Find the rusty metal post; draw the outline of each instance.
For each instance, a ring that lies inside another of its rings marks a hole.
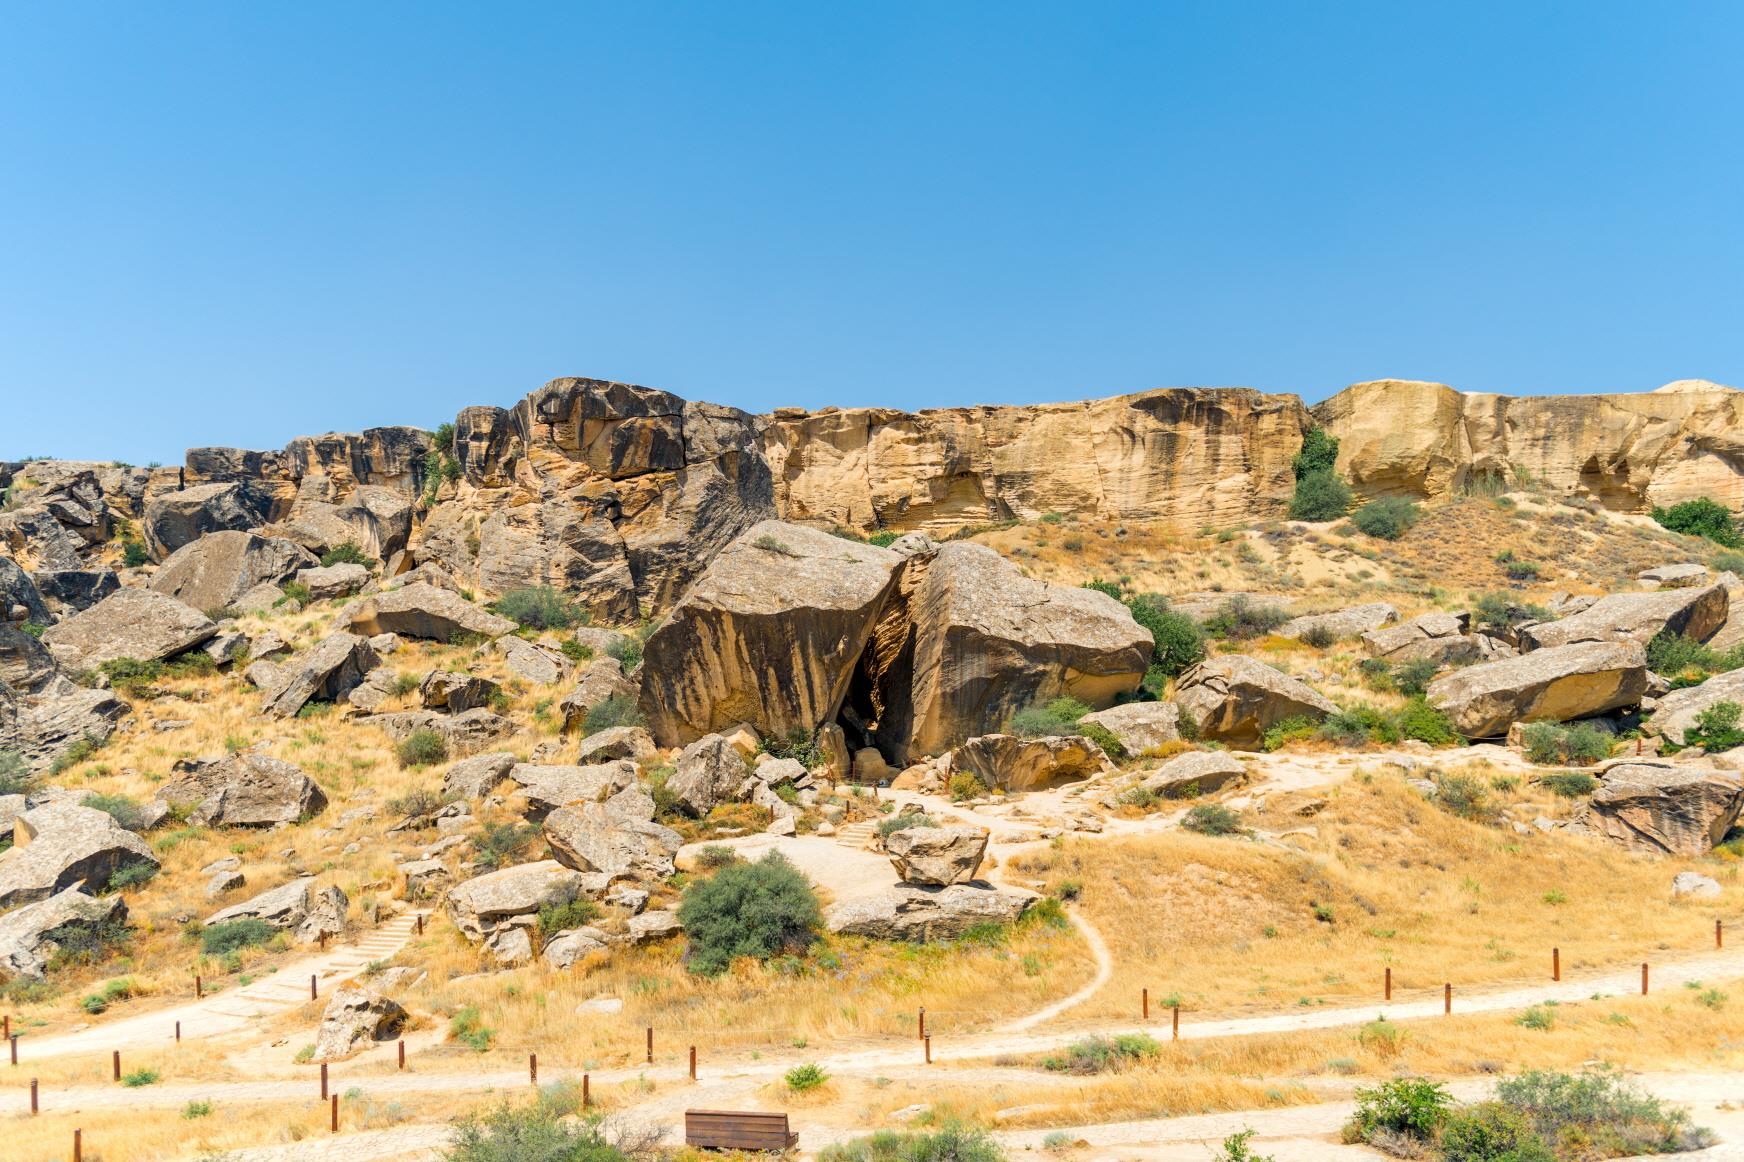
[[[1384,999],[1390,1002],[1392,994],[1392,971],[1389,965],[1384,971]]]
[[[197,999],[203,999],[203,983],[201,975],[197,973],[195,974],[196,990]]]
[[[646,1063],[652,1064],[654,1060],[654,1030],[651,1026],[646,1028]]]
[[[339,1133],[339,1095],[335,1094],[330,1097],[330,1127],[332,1133]]]
[[[9,1013],[3,1016],[3,1034],[0,1034],[9,1039],[11,1035],[11,1017]]]
[[[120,1081],[121,1077],[121,1056],[119,1050],[112,1051],[112,1064],[113,1080]]]
[[[1641,966],[1641,994],[1645,996],[1649,994],[1649,965],[1645,961]]]
[[[1715,922],[1714,933],[1715,946],[1717,950],[1723,948],[1723,920],[1716,918]]]
[[[324,931],[318,934],[318,946],[321,951],[325,951],[327,946],[328,934]]]
[[[311,974],[310,979],[310,995],[312,1001],[318,999],[318,979],[317,974]]]
[[[590,1078],[588,1074],[584,1073],[582,1080],[582,1106],[584,1109],[589,1107],[591,1103],[590,1086]]]
[[[326,1100],[329,1096],[328,1064],[322,1063],[319,1070],[320,1082],[320,1094],[322,1100]]]
[[[1553,981],[1559,982],[1561,978],[1560,969],[1560,949],[1553,947],[1552,954],[1552,975]]]
[[[530,1084],[537,1085],[537,1057],[536,1053],[529,1053],[529,1072]]]
[[[406,1055],[405,1043],[403,1039],[398,1042],[398,1068],[403,1071],[405,1069]]]
[[[424,918],[422,913],[418,913],[415,920],[416,933],[419,937],[423,935],[424,925]]]
[[[1171,1040],[1179,1041],[1180,1016],[1180,1008],[1179,1004],[1172,1006],[1172,1019]]]
[[[1141,1011],[1142,1019],[1148,1021],[1149,1013],[1148,987],[1141,989]]]
[[[926,1014],[925,1007],[921,1006],[918,1011],[918,1036],[923,1040],[927,1037]]]
[[[33,1077],[30,1082],[30,1111],[33,1116],[39,1114],[39,1103],[38,1080]]]
[[[8,1040],[10,1051],[10,1062],[13,1067],[18,1064],[18,1034],[10,1034]]]
[[[1453,987],[1449,981],[1444,986],[1444,1015],[1451,1015],[1452,1005]]]
[[[696,1081],[696,1047],[693,1045],[689,1047],[689,1077],[691,1081]]]
[[[932,1063],[931,1052],[931,1040],[930,1035],[923,1039],[924,1055],[924,1062],[929,1065]]]
[[[82,1130],[76,1128],[73,1132],[73,1162],[83,1162],[82,1145]]]

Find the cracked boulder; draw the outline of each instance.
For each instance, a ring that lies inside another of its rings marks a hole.
[[[1147,750],[1180,740],[1178,725],[1179,708],[1174,702],[1130,702],[1084,715],[1079,723],[1100,726],[1109,731],[1129,755],[1138,755]]]
[[[513,721],[486,708],[476,708],[452,715],[430,711],[409,711],[373,716],[370,721],[381,728],[396,745],[418,730],[430,730],[442,737],[448,758],[461,758],[486,752],[514,735],[517,729]]]
[[[1266,730],[1285,719],[1302,717],[1318,721],[1338,710],[1335,704],[1302,682],[1246,655],[1230,654],[1207,659],[1184,672],[1177,681],[1175,699],[1184,717],[1193,723],[1197,738],[1220,741],[1232,747],[1251,749],[1259,746]]]
[[[96,898],[75,887],[69,887],[46,898],[16,908],[0,916],[0,975],[40,980],[47,974],[47,966],[60,946],[55,936],[84,932],[125,923],[128,909],[119,893]]]
[[[716,806],[739,798],[748,791],[749,768],[742,752],[721,734],[709,734],[687,745],[675,761],[673,773],[668,779],[666,788],[685,812],[699,818],[704,817]]]
[[[1650,688],[1644,650],[1639,642],[1629,640],[1585,643],[1539,649],[1517,657],[1467,667],[1438,678],[1426,688],[1429,703],[1445,712],[1457,732],[1475,738],[1503,736],[1514,722],[1567,721],[1637,704]]]
[[[1578,613],[1557,620],[1522,627],[1519,632],[1524,648],[1543,649],[1588,642],[1634,642],[1644,645],[1662,631],[1704,641],[1714,636],[1727,621],[1730,600],[1725,584],[1716,584],[1704,587],[1666,589],[1653,592],[1614,594],[1602,598]]]
[[[462,672],[435,670],[426,675],[419,687],[420,700],[425,708],[455,714],[488,705],[501,688],[493,681]]]
[[[252,529],[265,523],[271,502],[247,484],[235,482],[216,482],[196,485],[177,491],[160,494],[146,504],[141,525],[144,540],[154,559],[161,562],[183,547],[213,533],[229,530],[238,531]]]
[[[614,657],[598,657],[590,663],[573,689],[560,700],[558,707],[563,716],[565,733],[584,728],[588,714],[595,708],[614,699],[634,704],[638,697],[638,685],[624,676],[621,663]]]
[[[176,776],[157,791],[157,798],[168,804],[189,807],[188,820],[200,826],[274,827],[292,825],[322,812],[328,804],[323,790],[297,766],[264,754],[249,752],[216,758],[178,761],[172,769]]]
[[[259,894],[248,900],[211,914],[203,922],[207,926],[243,919],[259,919],[278,929],[291,933],[295,939],[306,943],[315,942],[323,935],[331,937],[343,934],[349,905],[348,897],[336,885],[316,890],[314,876],[305,876]]]
[[[1626,761],[1612,764],[1600,774],[1600,784],[1585,807],[1570,824],[1570,829],[1596,834],[1626,848],[1643,853],[1691,856],[1706,855],[1744,815],[1744,778],[1736,772],[1705,769],[1664,761]]]
[[[105,890],[116,873],[136,869],[158,870],[160,863],[146,843],[133,833],[123,828],[107,812],[57,801],[27,810],[12,820],[13,843],[11,852],[0,863],[0,909],[36,902],[81,885],[93,891]]]
[[[327,1062],[344,1059],[359,1049],[377,1041],[390,1040],[398,1036],[408,1020],[408,1015],[401,1005],[381,994],[361,987],[342,986],[333,992],[324,1012],[319,1026],[313,1060]]]
[[[1085,736],[1064,735],[1029,738],[1006,734],[991,734],[970,739],[952,752],[951,771],[972,773],[984,786],[1013,792],[1041,789],[1061,782],[1088,779],[1115,769],[1100,746]]]
[[[200,645],[218,633],[218,625],[200,611],[173,598],[146,588],[124,588],[90,608],[45,629],[41,640],[61,665],[69,669],[94,668],[104,661],[127,658],[149,661],[168,659]]]
[[[885,849],[900,878],[906,883],[939,886],[967,883],[975,879],[988,842],[988,835],[977,828],[952,826],[948,827],[909,827],[891,833],[885,840]]]
[[[345,699],[380,662],[367,640],[357,635],[341,632],[329,635],[308,651],[276,666],[261,711],[270,717],[292,718],[310,701],[338,702]]]
[[[517,629],[517,623],[492,613],[468,601],[457,593],[425,583],[416,583],[366,597],[348,608],[343,616],[352,631],[367,636],[389,632],[408,637],[445,642],[474,635],[494,639]]]
[[[1277,629],[1278,636],[1295,639],[1323,634],[1334,641],[1355,637],[1381,628],[1398,620],[1398,611],[1389,603],[1369,603],[1330,612],[1304,615],[1290,619]]]
[[[589,878],[550,859],[506,868],[478,876],[451,887],[445,897],[445,907],[459,930],[472,942],[485,944],[500,962],[512,963],[532,957],[531,937],[542,908],[567,904],[582,896],[589,883]]]
[[[605,804],[590,803],[556,808],[545,817],[543,834],[556,861],[577,871],[602,873],[613,878],[629,876],[658,882],[673,875],[675,857],[683,841],[679,833],[658,823],[632,818],[611,810]]]
[[[151,578],[150,589],[181,602],[196,610],[215,611],[230,607],[251,590],[260,585],[275,585],[315,562],[312,556],[292,541],[264,537],[248,531],[225,530],[204,536],[179,548],[167,558]]]
[[[903,884],[878,894],[836,904],[826,913],[826,925],[830,932],[886,940],[898,940],[921,943],[956,939],[976,925],[1013,923],[1032,905],[1035,897],[973,884],[958,884],[942,887]]]

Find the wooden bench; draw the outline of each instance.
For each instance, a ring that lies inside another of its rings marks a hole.
[[[784,1112],[725,1111],[717,1110],[686,1110],[685,1115],[685,1141],[688,1146],[704,1148],[764,1151],[781,1151],[797,1146],[798,1135],[789,1130],[788,1115]]]

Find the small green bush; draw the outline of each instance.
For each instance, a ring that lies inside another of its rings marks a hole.
[[[1407,1077],[1391,1079],[1374,1087],[1356,1089],[1357,1110],[1345,1134],[1347,1140],[1368,1141],[1380,1130],[1402,1135],[1420,1142],[1430,1142],[1446,1119],[1452,1100],[1443,1085],[1423,1078]]]
[[[116,869],[110,876],[106,885],[106,890],[111,893],[117,892],[146,883],[157,874],[158,868],[152,864],[136,863]]]
[[[880,1130],[869,1136],[831,1144],[818,1151],[818,1162],[1006,1162],[1007,1156],[1002,1148],[986,1131],[952,1120],[934,1130],[918,1131]],[[457,1162],[476,1162],[472,1158]]]
[[[1548,774],[1536,780],[1555,794],[1564,798],[1575,799],[1590,795],[1598,785],[1597,779],[1585,772],[1568,771]]]
[[[1584,1159],[1681,1152],[1703,1148],[1714,1140],[1708,1131],[1692,1126],[1686,1111],[1666,1109],[1662,1103],[1608,1070],[1594,1070],[1576,1075],[1550,1071],[1530,1071],[1497,1083],[1496,1102],[1521,1114],[1556,1155]]]
[[[1668,508],[1654,507],[1651,513],[1654,520],[1667,529],[1687,535],[1707,538],[1724,547],[1737,549],[1744,546],[1732,513],[1724,505],[1705,497],[1681,502]]]
[[[779,954],[801,954],[815,939],[822,922],[820,906],[808,879],[776,851],[756,862],[729,865],[708,879],[688,885],[678,911],[688,941],[687,968],[700,975],[718,976],[729,968],[733,960],[745,955],[763,961]]]
[[[1050,1056],[1043,1060],[1044,1068],[1052,1071],[1086,1075],[1112,1071],[1126,1065],[1155,1057],[1160,1050],[1158,1043],[1146,1034],[1128,1034],[1112,1037],[1092,1036],[1070,1043],[1062,1055]]]
[[[1612,736],[1594,726],[1578,723],[1562,726],[1550,723],[1531,723],[1522,730],[1523,749],[1528,760],[1539,765],[1560,764],[1589,765],[1610,756],[1614,741]]]
[[[608,1127],[597,1119],[574,1119],[580,1103],[575,1087],[561,1083],[542,1089],[535,1103],[521,1108],[504,1103],[482,1114],[468,1114],[458,1120],[451,1145],[444,1156],[446,1162],[631,1162],[633,1155],[620,1148],[608,1135]],[[651,1157],[641,1151],[633,1157]]]
[[[150,562],[150,556],[144,545],[139,541],[130,539],[121,542],[122,562],[123,566],[129,568],[139,568]]]
[[[25,794],[33,784],[33,779],[22,755],[11,749],[0,749],[0,795]]]
[[[987,794],[988,789],[973,771],[959,770],[952,773],[947,783],[947,789],[954,802],[978,798]]]
[[[1140,594],[1124,601],[1135,621],[1153,636],[1152,666],[1167,676],[1174,677],[1205,657],[1204,631],[1193,619],[1170,610],[1166,599],[1156,595]]]
[[[1441,1128],[1439,1142],[1442,1162],[1555,1162],[1556,1157],[1535,1130],[1530,1119],[1522,1112],[1501,1102],[1490,1101],[1457,1108],[1449,1113]]]
[[[1400,734],[1403,738],[1421,741],[1433,746],[1455,745],[1463,741],[1444,712],[1428,703],[1420,695],[1412,698],[1396,713],[1395,720]]]
[[[1740,716],[1744,710],[1737,702],[1719,700],[1697,714],[1694,725],[1685,731],[1685,744],[1701,747],[1705,751],[1714,752],[1728,750],[1744,744],[1744,730],[1739,729]]]
[[[1024,737],[1036,737],[1081,733],[1076,726],[1078,719],[1091,711],[1087,705],[1073,698],[1063,697],[1052,700],[1044,705],[1028,707],[1013,714],[1006,725],[1006,732]]]
[[[1313,719],[1304,715],[1294,715],[1276,722],[1263,733],[1261,741],[1262,749],[1269,752],[1277,750],[1289,742],[1313,737],[1318,733],[1319,724]]]
[[[877,832],[880,837],[886,838],[895,833],[903,830],[937,828],[938,824],[930,817],[918,811],[910,811],[888,817],[880,821],[877,827]]]
[[[1331,472],[1335,468],[1339,447],[1339,440],[1326,432],[1324,428],[1314,424],[1305,432],[1302,445],[1292,460],[1293,475],[1298,481],[1314,473]]]
[[[711,844],[703,847],[696,857],[697,868],[707,871],[712,871],[740,861],[740,857],[734,849],[722,844]]]
[[[1205,631],[1216,637],[1237,640],[1246,640],[1263,636],[1272,632],[1289,620],[1289,614],[1275,606],[1254,603],[1250,598],[1243,594],[1238,594],[1226,600],[1215,615],[1204,623]]]
[[[784,736],[772,736],[762,740],[759,745],[763,751],[777,758],[792,759],[801,763],[809,770],[824,765],[831,758],[813,733],[800,726],[795,726]]]
[[[1186,830],[1209,836],[1224,836],[1242,833],[1239,816],[1232,810],[1220,804],[1199,804],[1189,809],[1180,824]]]
[[[211,925],[201,931],[201,943],[203,952],[209,955],[220,956],[236,952],[244,948],[264,944],[273,938],[278,931],[265,920],[254,918],[244,918]]]
[[[445,761],[448,756],[446,743],[442,735],[432,729],[423,728],[412,731],[396,748],[396,757],[402,767],[426,766]]]
[[[137,831],[141,829],[143,818],[141,808],[137,801],[123,794],[93,794],[84,795],[80,805],[107,813],[123,828],[130,831]]]
[[[500,615],[514,621],[524,629],[547,630],[568,628],[580,620],[580,612],[560,593],[550,586],[533,586],[511,590],[503,594],[490,608]]]
[[[1471,776],[1447,773],[1437,781],[1434,802],[1449,813],[1474,822],[1489,824],[1495,822],[1498,812],[1483,784]]]
[[[1250,1128],[1232,1134],[1224,1139],[1220,1149],[1212,1153],[1211,1162],[1275,1162],[1274,1156],[1260,1154],[1253,1152],[1248,1143],[1257,1132]]]
[[[1351,516],[1352,523],[1363,533],[1380,539],[1395,540],[1401,536],[1417,521],[1419,514],[1417,506],[1407,499],[1399,497],[1385,497],[1371,502],[1358,508]]]
[[[450,1023],[450,1033],[454,1039],[468,1046],[478,1053],[483,1053],[489,1050],[496,1034],[496,1030],[484,1024],[479,1010],[473,1006],[465,1006],[452,1016]]]
[[[213,1104],[210,1100],[196,1099],[185,1104],[181,1112],[182,1119],[193,1120],[208,1116],[213,1112]]]
[[[1435,678],[1440,666],[1435,660],[1427,658],[1415,658],[1401,663],[1391,671],[1393,682],[1397,690],[1408,697],[1417,697],[1425,694],[1428,684]]]
[[[508,823],[487,823],[483,831],[471,838],[475,862],[487,870],[496,870],[508,865],[513,858],[542,834],[537,826]]]
[[[137,1088],[153,1084],[160,1080],[161,1076],[160,1072],[154,1069],[146,1068],[140,1068],[124,1074],[121,1080],[123,1085],[132,1088]]]
[[[320,559],[323,567],[330,567],[344,563],[368,566],[371,560],[354,540],[347,540],[332,548],[322,555]]]
[[[1334,520],[1344,515],[1349,509],[1353,498],[1349,486],[1331,470],[1317,470],[1298,478],[1289,508],[1289,517],[1294,520],[1321,522]]]
[[[804,1093],[824,1085],[828,1080],[828,1073],[816,1063],[806,1063],[788,1070],[784,1075],[784,1082],[788,1090],[795,1093]]]
[[[601,915],[600,905],[584,897],[564,903],[547,905],[539,910],[537,924],[538,942],[541,948],[559,933],[590,924]]]
[[[643,724],[643,719],[636,701],[625,696],[612,696],[589,708],[582,722],[582,733],[585,737],[607,729],[623,726],[639,726]]]

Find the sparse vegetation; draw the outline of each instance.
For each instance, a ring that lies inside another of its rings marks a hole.
[[[1259,637],[1272,632],[1289,620],[1289,615],[1278,607],[1254,602],[1244,594],[1238,594],[1226,600],[1215,615],[1204,623],[1205,631],[1215,637],[1241,641]]]
[[[354,540],[347,540],[330,549],[321,556],[320,560],[323,567],[330,567],[340,564],[353,564],[365,566],[370,565],[370,558]]]
[[[1678,503],[1667,508],[1655,507],[1651,512],[1653,519],[1662,526],[1686,535],[1706,538],[1724,547],[1736,549],[1744,546],[1733,513],[1723,505],[1709,498],[1704,497]]]
[[[1562,726],[1552,723],[1530,723],[1522,729],[1523,750],[1529,761],[1541,765],[1563,764],[1574,765],[1589,765],[1610,756],[1613,743],[1613,737],[1599,728],[1580,723]]]
[[[202,951],[209,955],[222,957],[248,947],[265,944],[276,935],[278,930],[264,920],[252,917],[218,923],[204,928],[200,934]]]
[[[722,868],[712,877],[687,886],[678,912],[688,940],[686,964],[694,974],[720,976],[741,956],[765,961],[778,954],[801,954],[811,945],[822,922],[820,906],[809,880],[776,851],[753,863],[735,863]]]
[[[1158,1043],[1147,1034],[1121,1034],[1113,1037],[1093,1036],[1081,1039],[1068,1045],[1062,1054],[1046,1057],[1043,1062],[1044,1068],[1052,1071],[1079,1074],[1098,1074],[1154,1058],[1160,1050]]]
[[[1417,505],[1403,497],[1385,497],[1359,507],[1351,516],[1351,521],[1361,531],[1370,536],[1386,540],[1396,540],[1415,524],[1419,515]]]
[[[500,615],[514,621],[524,629],[542,631],[568,628],[582,621],[580,613],[565,596],[550,586],[534,586],[509,590],[489,607]]]
[[[447,745],[442,735],[433,729],[421,728],[411,732],[395,749],[396,758],[402,767],[415,767],[426,766],[445,761],[448,756]]]
[[[937,1129],[916,1131],[880,1130],[869,1136],[827,1146],[818,1153],[818,1162],[1006,1162],[1006,1153],[984,1130],[953,1120],[949,1120]]]
[[[805,1093],[819,1088],[828,1081],[828,1073],[816,1063],[806,1063],[788,1070],[784,1075],[784,1084],[789,1091],[796,1093]]]
[[[1225,836],[1239,834],[1243,831],[1239,817],[1233,810],[1220,804],[1197,804],[1188,810],[1181,823],[1183,829],[1210,836]]]
[[[588,736],[607,729],[624,726],[640,726],[643,722],[639,708],[634,700],[620,696],[612,696],[589,708],[582,725],[582,735]]]
[[[1685,731],[1685,743],[1710,752],[1726,751],[1744,744],[1744,731],[1739,728],[1740,717],[1744,710],[1738,703],[1730,701],[1718,701],[1698,713],[1693,726]]]

